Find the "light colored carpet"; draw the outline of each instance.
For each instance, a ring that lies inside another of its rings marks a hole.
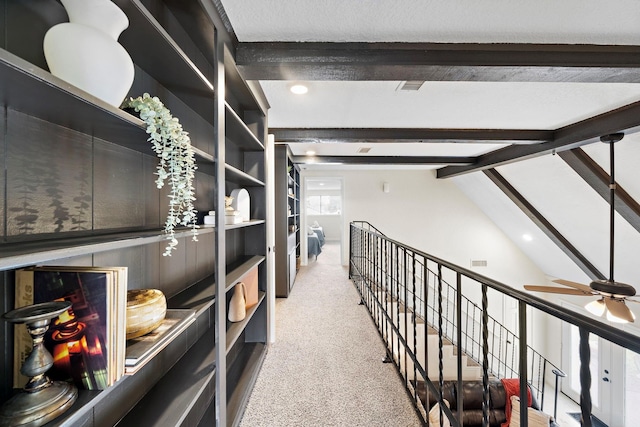
[[[347,270],[339,264],[339,245],[327,243],[318,257],[300,270],[290,297],[286,299],[278,299],[276,305],[276,342],[270,346],[263,366],[241,422],[240,427],[274,426],[419,426],[420,422],[393,366],[380,362],[385,354],[384,346],[364,306],[358,305],[359,297],[354,285],[348,280]]]

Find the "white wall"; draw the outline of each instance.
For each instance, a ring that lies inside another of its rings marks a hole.
[[[391,238],[514,287],[519,287],[526,283],[546,283],[545,275],[470,199],[465,196],[451,180],[436,180],[434,171],[424,170],[365,170],[319,171],[303,170],[302,176],[342,177],[344,181],[344,206],[343,243],[348,244],[349,222],[360,220],[369,222]],[[513,327],[515,305],[498,296],[490,305],[490,313],[505,324]],[[470,268],[470,260],[487,260],[487,267]],[[385,194],[382,190],[382,182],[389,182],[390,192]],[[348,264],[348,247],[343,249],[343,264]],[[479,293],[465,290],[469,294]]]
[[[303,211],[303,216],[306,215],[306,225],[310,226],[316,221],[322,226],[325,236],[325,241],[341,241],[343,230],[343,220],[342,215],[311,215]],[[304,198],[302,204],[306,207],[306,197],[315,195],[342,196],[342,190],[338,189],[309,190],[305,189]],[[302,181],[304,184],[304,179]]]
[[[339,242],[342,237],[342,224],[343,220],[341,215],[306,215],[306,223],[308,226],[313,224],[316,220],[321,227],[322,225],[325,236],[325,241],[330,241]]]

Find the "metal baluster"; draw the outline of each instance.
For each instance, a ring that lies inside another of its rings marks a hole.
[[[427,385],[426,381],[428,376],[428,356],[427,358],[428,350],[428,334],[427,313],[428,299],[429,290],[428,281],[428,274],[427,261],[428,260],[424,259],[423,273],[425,277],[424,284],[423,283],[424,289],[425,318],[424,339],[425,344],[424,347],[424,358],[425,364],[424,369],[425,373],[424,384],[425,390],[427,390]],[[428,397],[425,405],[428,412]],[[428,393],[425,394],[428,396]]]
[[[381,312],[378,304],[373,304],[373,301],[376,301],[378,297],[378,285],[379,281],[378,270],[378,241],[379,237],[377,235],[373,235],[373,243],[374,247],[373,262],[374,267],[373,274],[373,284],[372,289],[370,293],[374,310],[374,316],[375,322],[377,327],[380,328],[381,323],[380,315],[381,317]]]
[[[388,301],[389,279],[389,256],[388,249],[389,243],[385,238],[385,258],[384,262],[385,264],[384,268],[385,272],[385,284],[384,286],[385,290],[382,295],[384,304],[384,314],[385,314],[383,323],[384,325],[384,333],[385,345],[388,345],[388,330],[389,326],[388,317]]]
[[[527,328],[526,305],[523,301],[519,301],[519,367],[520,389],[520,408],[521,426],[526,427],[528,426],[528,395],[527,390],[528,386],[527,377]]]
[[[482,406],[483,414],[483,427],[489,427],[489,389],[488,366],[488,309],[487,289],[487,285],[482,284],[482,358],[483,364],[482,369],[483,391],[483,402]]]
[[[404,300],[403,302],[404,306],[404,338],[403,354],[404,358],[404,377],[407,378],[407,354],[408,350],[407,346],[408,328],[408,317],[407,312],[408,308],[407,304],[408,300],[408,290],[407,286],[408,280],[408,270],[407,249],[403,248],[403,266],[404,274],[403,272]]]
[[[499,340],[499,351],[498,356],[499,354],[498,371],[497,375],[499,379],[500,377],[500,371],[501,365],[505,364],[504,363],[501,358],[502,352],[502,346],[503,342],[502,337],[503,328],[500,329]],[[505,371],[505,377],[506,375],[506,369]]]
[[[546,372],[547,360],[541,357],[542,362],[542,366],[541,387],[541,403],[540,410],[544,412],[544,406],[545,386],[545,382]]]
[[[443,397],[444,380],[443,373],[443,346],[442,327],[443,323],[442,308],[442,265],[438,263],[438,353],[439,363],[438,367],[439,371],[439,388],[440,400],[442,403]],[[441,422],[440,427],[444,426],[442,425],[442,408],[441,411],[440,418]]]
[[[353,259],[353,247],[354,239],[353,235],[354,231],[354,226],[355,225],[351,224],[349,230],[349,263],[348,278],[351,280],[353,277],[353,269],[352,265]]]
[[[590,360],[591,354],[589,340],[589,331],[584,328],[579,328],[580,342],[579,340],[580,371],[580,377],[581,391],[580,395],[581,417],[581,427],[591,427],[592,425],[591,415],[592,405],[590,390],[591,386]]]
[[[458,347],[457,367],[458,373],[457,390],[463,390],[462,377],[462,349],[461,345],[462,341],[462,315],[461,311],[462,299],[462,276],[458,271],[456,283],[457,288],[456,303],[456,310],[457,338],[459,349]],[[463,393],[457,393],[457,421],[461,426],[463,422],[462,417],[464,409],[463,402]]]
[[[492,336],[491,343],[491,355],[492,353],[490,368],[491,372],[495,372],[494,368],[495,352],[495,333],[496,323],[494,320],[492,323],[492,331],[491,338]]]
[[[417,328],[416,305],[416,264],[415,253],[412,253],[412,282],[413,286],[412,290],[413,296],[413,313],[412,311],[413,329],[413,374],[414,382],[417,378],[417,340]]]

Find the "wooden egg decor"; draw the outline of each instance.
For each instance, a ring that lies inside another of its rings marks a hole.
[[[166,313],[166,299],[164,295],[160,290],[154,289],[140,289],[136,290],[128,290],[127,295],[126,324],[126,340],[136,338],[144,335],[156,329],[164,320]]]

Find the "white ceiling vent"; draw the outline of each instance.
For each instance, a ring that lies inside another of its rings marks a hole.
[[[471,260],[471,267],[487,267],[487,260]]]
[[[397,90],[404,91],[415,91],[419,90],[424,83],[426,82],[424,81],[405,81],[401,82],[397,89]]]
[[[361,154],[365,154],[369,152],[371,149],[371,147],[362,147],[357,150],[357,153]]]

